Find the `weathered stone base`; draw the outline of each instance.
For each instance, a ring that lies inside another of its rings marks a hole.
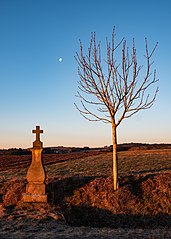
[[[23,200],[22,200],[23,202],[32,203],[47,203],[47,195],[45,193],[45,184],[42,182],[29,182],[26,187],[26,193],[23,194]]]
[[[30,194],[24,193],[23,196],[23,202],[29,203],[27,202],[32,203],[47,203],[47,195],[40,195]]]
[[[37,195],[45,195],[45,184],[42,182],[29,182],[26,187],[26,194]]]

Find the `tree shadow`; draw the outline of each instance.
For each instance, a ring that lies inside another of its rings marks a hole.
[[[83,226],[97,227],[102,228],[102,227],[115,228],[141,228],[146,229],[151,228],[149,229],[158,228],[165,228],[171,229],[171,215],[163,214],[158,215],[154,216],[147,216],[127,214],[113,214],[109,211],[107,210],[94,207],[91,207],[86,205],[76,206],[74,205],[64,210],[64,215],[66,220],[69,225],[78,227]]]
[[[163,171],[161,170],[151,170],[147,171],[140,171],[136,173],[130,172],[132,173],[128,176],[124,176],[120,178],[120,185],[121,187],[127,185],[129,185],[131,190],[132,195],[133,194],[140,199],[142,199],[142,183],[148,180],[149,179],[153,179],[157,174],[158,176],[158,172]],[[164,172],[166,170],[164,169],[163,169]],[[145,175],[145,176],[143,175],[144,173]]]
[[[145,176],[143,176],[138,174],[138,175],[131,174],[131,175],[125,177],[121,177],[119,181],[120,181],[120,187],[125,187],[123,186],[129,185],[129,187],[131,191],[131,193],[140,199],[142,198],[142,186],[141,188],[142,183],[150,178],[152,179],[155,175],[155,174],[151,173],[153,174],[149,174]]]
[[[4,202],[3,201],[3,194],[0,194],[0,203]]]

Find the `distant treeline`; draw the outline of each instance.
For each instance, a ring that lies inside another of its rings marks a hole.
[[[61,146],[57,147],[47,147],[43,148],[43,154],[61,154],[68,153],[79,152],[83,152],[91,150],[88,146],[82,147],[83,148],[79,147],[66,147]],[[14,148],[9,148],[11,149],[0,150],[0,154],[3,155],[27,155],[31,154],[31,150],[30,149]]]
[[[19,149],[15,148],[9,148],[11,149],[4,150],[0,150],[0,154],[3,155],[1,154],[6,155],[26,155],[31,154],[31,151],[27,149],[17,148]]]
[[[106,146],[98,148],[91,148],[87,146],[83,147],[66,147],[62,146],[54,147],[47,147],[43,148],[43,154],[61,154],[79,152],[84,152],[92,150],[96,150],[106,152],[111,152],[113,147],[111,144],[110,146]],[[118,144],[117,147],[118,151],[138,150],[143,150],[162,149],[171,149],[171,144],[154,144],[136,143],[125,143],[123,144]],[[30,149],[14,148],[9,148],[11,149],[1,150],[0,149],[0,154],[3,155],[26,155],[31,154],[31,153]]]
[[[117,148],[119,152],[120,151],[135,150],[145,150],[160,149],[171,149],[171,144],[154,144],[138,143],[127,143],[123,144],[118,144]],[[110,146],[111,148],[113,147],[111,146]]]

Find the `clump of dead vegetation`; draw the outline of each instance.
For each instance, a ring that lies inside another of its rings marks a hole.
[[[65,219],[70,225],[75,226],[114,227],[113,228],[123,227],[132,228],[156,228],[160,227],[169,228],[171,227],[171,173],[164,173],[162,174],[140,176],[136,175],[132,176],[128,176],[120,178],[120,187],[117,191],[113,192],[113,183],[111,177],[88,177],[74,176],[69,178],[65,177],[47,179],[47,191],[49,200],[48,205],[23,205],[22,200],[22,193],[25,191],[26,181],[21,179],[14,179],[6,183],[1,184],[1,203],[0,214],[2,218],[5,214],[11,206],[16,213],[18,209],[28,216],[34,211],[34,217],[38,219],[44,218],[50,216],[57,220],[61,218]]]
[[[7,207],[10,206],[15,206],[21,199],[23,191],[24,193],[26,182],[26,180],[22,181],[24,180],[14,178],[7,182],[2,185],[1,186],[1,194],[3,195],[2,198],[3,202],[3,206]]]
[[[131,228],[138,227],[170,227],[171,223],[171,173],[166,173],[164,174],[141,176],[130,176],[122,178],[120,188],[114,193],[112,189],[112,178],[98,178],[80,188],[79,188],[74,191],[72,196],[66,198],[67,205],[69,205],[68,209],[65,211],[69,222],[72,225],[98,226],[121,227],[127,227]]]

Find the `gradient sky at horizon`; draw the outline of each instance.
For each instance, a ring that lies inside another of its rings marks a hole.
[[[159,44],[154,56],[154,67],[157,71],[159,94],[153,107],[146,111],[142,111],[129,119],[122,122],[118,129],[118,142],[171,143],[171,112],[170,108],[171,98],[171,78],[170,74],[171,58],[171,0],[146,0],[142,1],[128,0],[118,1],[110,0],[0,0],[0,106],[0,148],[26,148],[31,146],[35,137],[31,132],[38,124],[45,131],[41,138],[45,146],[102,146],[111,144],[111,129],[110,125],[89,122],[82,118],[74,105],[76,98],[78,76],[76,63],[74,58],[75,52],[79,50],[79,39],[81,39],[83,46],[87,47],[91,36],[91,32],[96,32],[98,41],[99,39],[105,47],[106,36],[110,38],[113,27],[116,27],[116,37],[118,41],[125,36],[130,47],[134,36],[140,65],[145,51],[145,37],[148,38],[149,46],[151,50],[158,40]]]

